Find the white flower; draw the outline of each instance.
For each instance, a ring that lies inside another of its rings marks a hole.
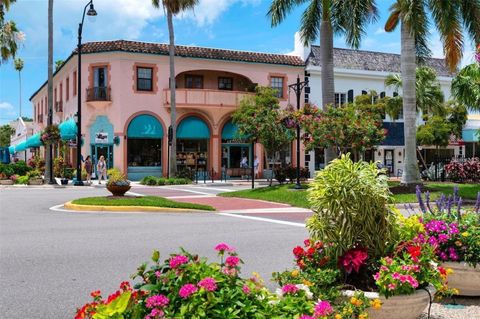
[[[430,264],[434,269],[437,269],[438,265],[438,263],[437,263],[432,260],[431,259]]]
[[[275,292],[275,293],[279,298],[283,297],[283,292],[281,288],[277,288]]]
[[[308,299],[312,299],[313,298],[313,294],[310,290],[308,286],[303,284],[298,284],[295,286],[299,289],[304,291],[306,296]]]

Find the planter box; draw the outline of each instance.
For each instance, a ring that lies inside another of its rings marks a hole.
[[[466,296],[480,296],[480,264],[475,268],[471,266],[464,262],[444,262],[441,266],[445,268],[451,268],[454,272],[448,276],[448,288],[455,288],[459,290],[459,295]]]
[[[14,184],[13,180],[7,179],[5,180],[0,180],[0,185],[12,185]]]
[[[129,185],[124,186],[110,185],[107,184],[107,188],[113,195],[114,196],[124,196],[125,193],[130,190],[131,186]]]
[[[382,307],[378,310],[371,308],[367,310],[370,319],[417,319],[429,305],[430,299],[429,293],[421,288],[411,295],[402,295],[389,297],[388,299],[376,293],[366,291],[365,296],[370,299],[380,299],[382,303]],[[435,290],[431,285],[426,289],[428,289],[433,298]],[[343,293],[348,296],[353,296],[354,292],[350,290],[348,290]]]
[[[28,181],[28,185],[43,185],[43,179],[41,178],[33,178]]]

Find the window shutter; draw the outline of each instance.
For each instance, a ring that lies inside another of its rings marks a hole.
[[[353,103],[354,99],[354,92],[353,90],[349,90],[347,93],[348,97],[347,98],[348,103]]]
[[[394,97],[398,96],[398,92],[393,92],[393,97]]]
[[[367,91],[363,90],[362,91],[362,95],[366,95],[369,93]]]
[[[380,94],[380,98],[384,98],[386,95],[386,93],[385,92],[381,92]]]

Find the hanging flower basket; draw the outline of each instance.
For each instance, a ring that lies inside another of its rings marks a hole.
[[[40,137],[43,144],[45,145],[49,145],[58,143],[61,139],[60,131],[58,127],[58,125],[50,125],[45,128]]]

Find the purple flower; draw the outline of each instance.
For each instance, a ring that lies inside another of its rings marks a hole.
[[[417,185],[416,188],[416,194],[419,206],[422,212],[422,213],[426,213],[426,208],[423,200],[421,191],[420,186],[421,185]]]

